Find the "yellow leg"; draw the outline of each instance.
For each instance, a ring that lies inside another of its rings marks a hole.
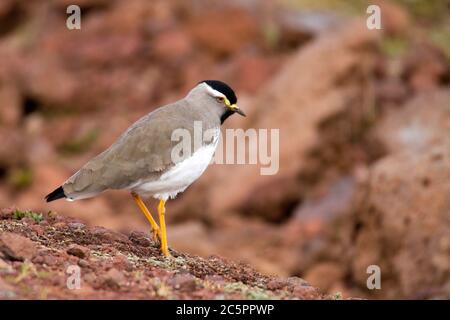
[[[159,227],[144,203],[140,196],[132,192],[132,196],[135,201],[147,219],[151,225],[151,232],[153,237],[156,242],[157,239],[161,239],[161,232]]]
[[[163,254],[167,257],[171,256],[170,255],[168,248],[167,238],[165,220],[165,202],[164,200],[160,200],[158,207],[158,211],[160,224],[161,228],[161,250]]]

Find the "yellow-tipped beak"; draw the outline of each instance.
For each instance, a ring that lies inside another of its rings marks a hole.
[[[229,106],[230,109],[239,114],[240,114],[240,115],[245,117],[247,115],[235,104],[233,104]]]

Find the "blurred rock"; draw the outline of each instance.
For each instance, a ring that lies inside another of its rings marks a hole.
[[[192,43],[190,39],[188,34],[180,28],[177,29],[159,33],[154,40],[153,44],[153,48],[155,52],[156,58],[163,61],[175,61],[185,59],[187,59],[192,49]]]
[[[407,87],[404,82],[399,79],[392,78],[388,79],[384,79],[381,81],[376,83],[376,95],[381,103],[387,103],[385,102],[399,104],[403,102],[407,98],[410,93]]]
[[[335,285],[337,279],[343,278],[344,274],[344,270],[339,264],[330,262],[324,262],[313,265],[315,266],[310,269],[304,278],[315,287],[318,287],[325,291],[329,292],[331,288]]]
[[[311,42],[297,52],[274,79],[262,90],[253,103],[256,106],[243,125],[247,128],[261,128],[278,129],[280,133],[279,170],[276,175],[261,175],[258,165],[219,165],[205,175],[200,182],[188,190],[186,194],[193,193],[202,194],[206,199],[196,208],[205,208],[205,201],[208,206],[205,211],[220,215],[225,211],[245,204],[253,198],[256,200],[251,203],[258,203],[261,199],[258,191],[271,184],[281,176],[289,176],[294,180],[303,167],[302,156],[318,142],[317,132],[319,123],[325,119],[343,110],[349,99],[358,95],[361,89],[358,83],[348,82],[339,87],[335,87],[337,82],[353,73],[355,69],[363,67],[365,61],[362,57],[371,54],[370,47],[376,43],[379,34],[362,27],[361,21],[357,21],[347,26],[324,35]],[[297,182],[285,183],[286,189],[281,186],[280,194],[292,195],[292,190],[288,189]],[[313,82],[312,79],[321,79]],[[251,209],[247,206],[247,211]]]
[[[235,58],[231,68],[231,72],[229,72],[235,76],[231,76],[232,82],[234,86],[241,88],[241,90],[251,93],[257,93],[260,88],[272,77],[274,72],[278,69],[280,59],[276,59],[271,57],[267,57],[253,53],[249,54],[241,55]],[[243,107],[247,109],[248,108],[244,103]],[[242,100],[240,95],[239,99]]]
[[[21,106],[20,95],[17,89],[13,86],[0,86],[0,124],[5,126],[12,127],[16,126],[19,122],[22,115],[21,112]]]
[[[373,2],[380,7],[381,13],[382,28],[384,32],[391,36],[396,36],[403,35],[408,32],[411,26],[411,18],[408,12],[406,7],[402,6],[402,5],[389,0],[377,0]]]
[[[182,274],[177,274],[170,280],[170,284],[177,290],[184,291],[193,291],[195,290],[197,286],[196,282],[196,278],[190,274],[186,273],[187,274],[180,273]]]
[[[442,82],[446,75],[450,75],[450,63],[443,52],[435,46],[427,43],[418,43],[413,50],[409,51],[404,63],[405,65],[405,75],[412,89],[417,92],[434,89]]]
[[[195,20],[192,20],[188,26],[188,29],[192,36],[194,43],[205,50],[208,50],[219,57],[230,54],[235,52],[251,41],[255,36],[258,26],[254,17],[245,10],[238,8],[223,8],[225,9],[207,11],[197,16]]]
[[[281,10],[276,15],[275,19],[280,39],[276,42],[283,47],[294,47],[294,48],[312,38],[319,36],[319,34],[330,30],[334,28],[338,28],[343,21],[337,17],[337,15],[331,12],[324,12],[316,11],[304,12],[289,10]]]
[[[448,218],[450,207],[448,195],[450,191],[450,159],[448,151],[450,147],[450,139],[444,143],[431,145],[424,148],[421,153],[401,151],[378,162],[372,170],[367,197],[354,220],[358,225],[354,235],[354,247],[351,251],[353,258],[351,271],[356,280],[363,286],[367,278],[366,269],[371,264],[380,266],[383,280],[383,289],[395,296],[414,298],[426,288],[438,288],[444,293],[450,267],[450,224]],[[427,292],[424,296],[431,298],[437,293]]]
[[[13,299],[17,296],[16,295],[14,291],[14,287],[1,278],[0,279],[0,299]]]
[[[208,255],[214,249],[214,245],[212,244],[210,239],[204,226],[201,222],[191,221],[193,222],[188,222],[171,226],[168,230],[168,237],[174,248],[181,251],[188,252],[192,252],[199,255]],[[189,239],[189,241],[185,240]]]
[[[428,147],[448,138],[450,130],[450,107],[448,103],[450,100],[450,90],[443,89],[420,94],[411,100],[401,108],[389,109],[384,116],[377,129],[377,133],[383,143],[390,151],[394,153],[405,150],[420,153]]]
[[[349,211],[354,200],[354,195],[356,192],[356,183],[352,177],[343,177],[335,183],[331,185],[325,193],[319,197],[307,200],[299,206],[300,207],[294,211],[294,218],[304,223],[307,223],[312,220],[328,220],[333,219]]]
[[[86,247],[74,244],[74,245],[69,246],[69,248],[65,251],[70,255],[72,255],[77,257],[81,259],[83,259],[89,256],[90,252],[91,251],[87,248]]]
[[[106,272],[107,273],[103,276],[102,285],[105,287],[114,290],[119,290],[121,286],[125,285],[126,279],[123,273],[117,269],[113,268]]]
[[[300,187],[296,180],[289,176],[278,176],[269,183],[256,186],[253,192],[259,196],[255,197],[252,193],[240,208],[248,216],[253,216],[261,218],[270,222],[281,222],[286,220],[292,212],[293,207],[297,204],[300,192]]]
[[[31,260],[35,255],[37,251],[36,247],[33,241],[19,235],[7,232],[3,232],[5,233],[0,234],[0,254],[5,259],[22,261],[26,260]]]

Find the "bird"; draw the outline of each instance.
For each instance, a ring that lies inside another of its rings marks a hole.
[[[122,189],[128,191],[150,224],[152,237],[159,242],[162,254],[166,257],[171,257],[168,247],[165,214],[166,202],[182,192],[201,176],[211,162],[218,144],[221,126],[227,118],[236,113],[245,117],[246,115],[237,105],[237,98],[233,89],[224,82],[217,80],[204,80],[197,83],[184,98],[158,108],[142,117],[125,130],[111,146],[88,162],[57,188],[45,197],[46,202],[62,199],[70,201],[92,198],[108,190]],[[175,130],[182,129],[194,136],[195,123],[199,123],[202,130],[211,130],[212,138],[194,145],[192,152],[180,157],[174,157],[172,152],[178,143],[172,136]],[[159,226],[142,199],[150,197],[160,200],[157,208],[159,220]]]

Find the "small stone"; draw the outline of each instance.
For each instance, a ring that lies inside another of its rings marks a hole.
[[[0,219],[11,219],[15,210],[14,208],[3,208],[5,209],[1,209],[0,214]]]
[[[70,246],[66,251],[69,255],[72,255],[77,257],[81,259],[83,259],[89,256],[90,252],[91,251],[87,248],[79,245],[74,244]]]
[[[3,299],[12,299],[15,297],[14,288],[4,280],[1,277],[0,279],[0,300]]]
[[[169,284],[171,284],[176,290],[185,291],[191,291],[195,290],[197,286],[196,279],[193,275],[185,273],[181,273],[183,274],[176,274],[173,278],[169,280]]]
[[[122,269],[126,271],[132,271],[133,267],[133,266],[128,260],[126,257],[120,254],[114,257],[113,262],[114,267],[119,268],[117,269]]]
[[[62,229],[66,227],[68,225],[64,222],[57,222],[53,224],[53,227],[57,229]]]
[[[41,236],[44,234],[44,230],[41,225],[33,224],[35,225],[31,225],[30,228],[34,233],[35,231],[36,235]]]
[[[271,279],[267,284],[267,289],[272,290],[279,290],[284,288],[288,285],[287,281],[285,281],[278,279]]]
[[[52,255],[47,255],[43,257],[42,265],[43,264],[44,264],[48,266],[54,266],[60,263],[60,260],[54,256]]]
[[[0,258],[0,270],[9,270],[11,267],[7,262]]]
[[[36,246],[33,241],[29,240],[29,239],[14,233],[6,232],[0,235],[0,253],[6,258],[10,260],[23,261],[27,259],[30,260],[35,256],[37,251]]]
[[[125,283],[126,279],[122,272],[114,268],[111,268],[105,275],[103,279],[103,285],[113,290],[119,290],[121,286]]]
[[[111,231],[101,227],[94,227],[92,230],[92,235],[96,237],[102,241],[109,242],[122,241],[126,241],[127,237],[124,235],[120,233]]]
[[[49,226],[49,222],[47,220],[43,220],[38,224],[43,227]]]
[[[89,262],[87,260],[81,259],[78,261],[78,265],[83,268],[85,268],[89,267]]]
[[[311,286],[298,285],[294,287],[292,292],[294,296],[295,296],[301,299],[317,299],[318,296],[320,296],[318,289]]]
[[[287,283],[291,286],[310,286],[310,284],[305,280],[301,278],[297,277],[293,276],[295,277],[291,277],[287,278]]]
[[[72,229],[82,229],[86,228],[86,225],[82,223],[78,222],[71,222],[73,223],[68,223],[68,227]]]
[[[129,240],[133,242],[135,244],[145,247],[149,247],[151,244],[152,243],[150,238],[149,237],[149,236],[142,232],[134,231],[129,235]]]

